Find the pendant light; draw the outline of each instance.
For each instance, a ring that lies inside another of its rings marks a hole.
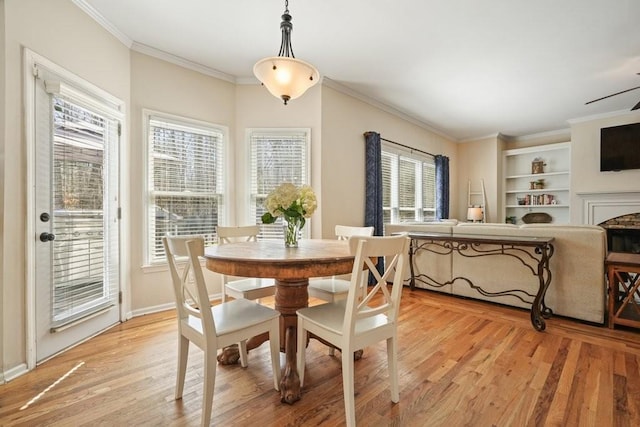
[[[256,77],[269,91],[273,95],[283,100],[285,105],[292,99],[296,99],[319,81],[319,74],[316,68],[312,65],[304,61],[295,58],[291,45],[292,19],[288,9],[288,0],[285,0],[285,10],[282,16],[282,21],[280,25],[282,36],[280,50],[278,56],[272,57],[268,57],[258,61],[254,66],[253,70]]]

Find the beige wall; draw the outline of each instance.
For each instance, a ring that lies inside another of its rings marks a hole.
[[[451,216],[462,221],[466,221],[468,202],[468,185],[471,180],[471,192],[481,192],[482,183],[484,179],[486,201],[485,210],[485,222],[503,222],[501,211],[500,185],[502,164],[501,159],[503,144],[502,140],[497,136],[462,143],[458,144],[458,156],[459,160],[456,171],[460,185],[457,195],[457,203],[458,209]],[[470,203],[476,205],[481,203],[481,196],[472,196]]]
[[[46,1],[30,0],[4,1],[4,93],[2,99],[5,125],[2,145],[2,197],[2,259],[2,304],[0,308],[2,321],[2,343],[1,366],[4,371],[14,368],[25,362],[26,331],[25,312],[26,221],[26,177],[25,172],[26,158],[22,111],[23,107],[22,92],[23,85],[22,48],[26,47],[100,87],[128,104],[129,96],[129,50],[68,0],[52,0]]]
[[[284,105],[283,101],[271,95],[264,87],[257,85],[236,85],[236,127],[234,137],[235,166],[236,166],[234,194],[241,194],[240,190],[248,186],[249,174],[249,152],[246,137],[247,129],[256,128],[269,128],[288,127],[309,128],[311,133],[311,184],[317,194],[320,209],[316,211],[310,219],[311,237],[317,237],[321,235],[321,218],[324,210],[321,195],[320,166],[321,140],[321,122],[320,107],[322,87],[318,84],[307,91],[302,97],[289,101],[288,105]],[[230,225],[242,225],[249,224],[254,220],[250,216],[249,195],[238,196],[236,203],[237,212],[230,217]]]
[[[26,363],[25,285],[26,259],[26,156],[23,129],[23,88],[22,47],[27,47],[124,101],[127,113],[123,167],[126,171],[122,190],[125,266],[126,307],[134,314],[172,305],[173,297],[165,266],[143,266],[143,159],[142,112],[144,108],[193,118],[229,127],[229,193],[238,198],[229,202],[228,224],[239,224],[247,221],[248,197],[239,193],[247,181],[248,154],[245,140],[247,127],[305,127],[311,129],[312,185],[318,193],[320,208],[311,220],[312,237],[332,237],[335,223],[362,224],[364,217],[364,131],[377,131],[385,138],[428,152],[447,155],[450,159],[451,185],[451,217],[465,219],[467,179],[485,179],[490,221],[503,221],[498,215],[502,142],[499,136],[458,145],[428,130],[325,85],[312,88],[307,94],[285,106],[258,85],[238,85],[188,70],[130,50],[67,0],[0,0],[0,20],[3,24],[0,40],[0,129],[2,136],[0,144],[0,377]],[[600,127],[640,121],[640,112],[611,118],[572,123],[572,192],[636,190],[640,172],[600,173],[597,161]],[[211,293],[219,292],[219,284],[213,279]]]
[[[571,157],[571,223],[583,223],[581,200],[577,194],[587,192],[613,192],[636,191],[640,190],[640,170],[631,170],[616,172],[600,172],[600,128],[640,122],[640,111],[624,112],[617,115],[587,120],[573,121],[571,125],[571,138],[572,142]]]
[[[226,127],[228,132],[228,149],[232,159],[235,142],[233,133],[235,109],[235,84],[210,77],[137,52],[131,52],[131,96],[130,145],[131,164],[129,188],[131,192],[131,202],[129,206],[131,230],[141,230],[130,237],[128,250],[130,254],[130,290],[129,294],[131,311],[133,315],[158,308],[166,308],[172,306],[174,299],[172,285],[165,265],[159,266],[145,266],[143,233],[146,215],[144,208],[145,180],[144,162],[146,158],[143,131],[143,119],[142,110],[146,109],[207,122]],[[220,292],[219,278],[206,272],[211,294],[216,294]],[[227,165],[233,174],[233,164]]]
[[[365,156],[364,131],[374,131],[380,133],[381,137],[418,149],[435,154],[442,154],[450,157],[450,170],[455,171],[457,164],[457,148],[456,144],[432,132],[327,86],[323,86],[322,97],[322,150],[321,157],[322,179],[322,238],[333,238],[335,224],[356,225],[364,225],[365,185]],[[459,187],[455,172],[451,172],[451,214],[457,210],[456,194]]]
[[[4,383],[4,369],[5,365],[4,346],[4,332],[5,326],[4,315],[6,311],[4,308],[4,294],[5,292],[3,284],[5,283],[4,274],[4,215],[5,207],[4,200],[5,164],[5,158],[4,154],[5,146],[5,142],[0,142],[0,384]],[[0,137],[0,141],[6,141],[5,114],[5,89],[6,85],[5,72],[6,67],[5,54],[5,9],[4,0],[0,0],[0,101]]]

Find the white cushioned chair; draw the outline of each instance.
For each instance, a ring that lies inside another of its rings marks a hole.
[[[326,301],[331,302],[346,298],[348,293],[350,280],[334,277],[328,278],[310,279],[308,289],[309,296]],[[352,236],[372,236],[374,231],[374,227],[364,227],[337,225],[335,227],[335,234],[338,240],[346,240]],[[365,276],[364,280],[368,279]]]
[[[208,426],[211,418],[217,359],[217,350],[239,342],[242,368],[247,366],[246,341],[250,338],[265,332],[269,334],[274,387],[278,391],[281,374],[279,363],[279,312],[252,301],[241,299],[223,303],[211,307],[199,258],[204,255],[204,239],[200,236],[165,236],[163,242],[175,292],[178,326],[178,363],[175,398],[180,399],[183,393],[190,341],[204,351],[204,376],[201,425]],[[180,257],[189,257],[185,266],[180,272],[176,260]]]
[[[347,298],[331,303],[323,304],[298,310],[297,365],[301,388],[304,384],[305,368],[305,350],[309,332],[342,350],[342,369],[346,424],[350,426],[356,426],[355,407],[354,372],[354,359],[351,355],[357,350],[381,341],[386,341],[387,354],[392,402],[397,403],[399,398],[397,359],[397,336],[398,316],[402,290],[404,272],[407,267],[410,240],[405,234],[396,236],[350,237],[349,244],[351,253],[356,254]],[[376,284],[368,288],[363,299],[361,285],[364,276],[370,273],[376,278]],[[381,276],[372,260],[378,257],[386,257],[385,271]]]
[[[258,300],[275,294],[275,283],[273,278],[233,278],[226,275],[222,275],[222,302],[225,302],[228,295],[236,299],[241,299]],[[218,226],[217,228],[218,244],[226,244],[235,241],[256,241],[260,230],[259,224],[249,226],[228,227]]]

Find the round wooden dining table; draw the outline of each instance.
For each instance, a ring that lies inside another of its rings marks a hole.
[[[290,404],[300,399],[300,383],[296,366],[297,310],[308,305],[308,285],[310,277],[321,277],[351,273],[355,256],[350,254],[347,241],[316,239],[301,239],[297,248],[286,248],[282,240],[266,240],[255,242],[241,242],[210,246],[205,249],[206,269],[226,275],[275,279],[276,290],[275,297],[275,309],[280,312],[280,335],[281,351],[286,352],[286,362],[280,386],[281,401]],[[256,348],[269,338],[266,334],[249,340],[247,344],[248,349]],[[224,364],[228,355],[223,352],[217,359]]]

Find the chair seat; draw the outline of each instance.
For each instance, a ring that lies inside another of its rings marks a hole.
[[[253,301],[242,299],[229,301],[224,304],[216,305],[211,308],[215,322],[217,335],[226,334],[249,327],[249,326],[269,320],[280,316],[279,312]]]
[[[244,279],[239,279],[228,282],[225,286],[226,293],[236,299],[242,298],[252,300],[258,299],[274,295],[275,291],[275,283],[274,279],[256,278],[248,278]]]
[[[305,308],[297,310],[298,317],[302,317],[307,321],[319,325],[324,328],[337,335],[343,335],[344,318],[346,310],[346,300],[345,299],[332,303],[328,303]],[[355,326],[355,334],[358,335],[392,324],[384,313],[378,315],[357,320]]]
[[[346,298],[348,294],[350,284],[349,280],[334,278],[323,278],[321,279],[313,279],[309,281],[308,291],[310,296],[331,302]]]

